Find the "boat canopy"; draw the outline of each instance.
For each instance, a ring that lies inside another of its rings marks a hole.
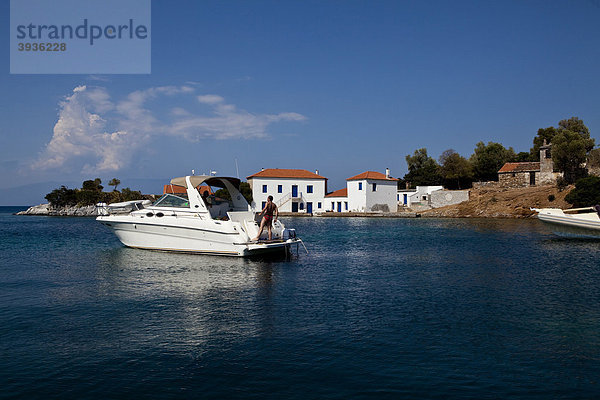
[[[189,176],[190,181],[193,187],[196,187],[204,183],[210,186],[222,188],[226,188],[225,182],[227,181],[231,184],[237,189],[239,189],[240,183],[240,179],[235,178],[231,177],[221,177],[198,175]],[[186,177],[179,177],[171,179],[170,184],[174,185],[179,186],[187,187],[186,181]]]

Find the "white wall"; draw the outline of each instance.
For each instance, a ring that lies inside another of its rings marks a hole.
[[[325,179],[304,179],[282,178],[273,178],[255,177],[248,180],[252,188],[253,202],[253,207],[257,210],[261,210],[262,202],[266,202],[269,195],[273,196],[275,205],[277,204],[280,212],[292,212],[292,202],[298,202],[298,212],[307,212],[307,203],[312,202],[312,213],[324,212],[327,208],[324,198],[325,194]],[[291,199],[280,205],[284,198],[290,198],[293,184],[298,186],[298,195],[299,199]],[[308,193],[307,188],[311,184],[313,188],[313,193]],[[267,191],[263,194],[263,185],[267,185]],[[280,184],[282,188],[281,193],[277,192]],[[321,208],[317,207],[321,202]]]
[[[347,188],[349,207],[349,211],[353,211],[366,212],[367,180],[354,180],[350,181],[347,181]],[[359,191],[359,184],[363,186]]]
[[[351,210],[349,203],[348,197],[339,197],[326,197],[324,201],[324,206],[326,211],[331,211],[338,212],[338,202],[341,206],[341,212],[347,212]],[[333,202],[333,207],[331,206]]]
[[[369,212],[379,210],[387,205],[389,212],[397,212],[397,181],[375,180],[366,179],[364,180],[357,180],[347,181],[349,205],[350,211]],[[373,192],[373,184],[376,184],[376,190]],[[362,183],[362,190],[358,189]]]

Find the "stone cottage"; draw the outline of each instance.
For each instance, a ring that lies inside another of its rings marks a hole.
[[[506,187],[515,187],[534,186],[544,184],[553,184],[561,174],[553,172],[553,162],[551,156],[551,145],[544,143],[540,148],[540,162],[523,162],[505,163],[498,172],[499,184]]]

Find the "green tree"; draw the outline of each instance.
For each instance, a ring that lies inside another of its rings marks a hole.
[[[600,148],[598,148],[590,151],[588,155],[586,166],[589,168],[598,169],[600,169]]]
[[[432,157],[428,156],[426,148],[422,148],[415,151],[413,155],[407,155],[406,160],[409,172],[405,175],[403,179],[410,184],[411,187],[431,185],[439,185],[442,180],[440,173],[440,168],[437,162]]]
[[[507,162],[511,162],[516,159],[516,155],[512,147],[506,149],[501,143],[490,142],[486,145],[481,141],[477,143],[473,154],[469,160],[473,168],[474,179],[481,181],[498,181],[498,176],[497,171]]]
[[[100,178],[97,178],[93,180],[87,180],[83,182],[81,190],[78,190],[76,195],[77,199],[77,204],[81,206],[93,205],[101,201],[102,197],[102,193],[103,187],[101,184],[102,182]]]
[[[122,182],[119,179],[115,178],[111,179],[108,184],[110,186],[114,186],[113,192],[114,191],[116,191],[118,186]]]
[[[582,207],[593,206],[600,203],[600,177],[591,176],[577,180],[575,186],[577,186],[566,195],[565,200],[570,203],[575,207]]]
[[[91,190],[79,190],[76,192],[77,204],[80,206],[85,206],[94,205],[101,201],[104,193],[100,192]]]
[[[439,159],[440,165],[440,172],[446,187],[453,189],[460,189],[466,187],[470,187],[473,179],[473,168],[468,160],[452,149],[448,149],[443,152]]]
[[[68,206],[73,206],[77,204],[77,190],[73,189],[69,189],[64,185],[59,188],[52,191],[45,196],[45,199],[49,202],[52,207],[57,208]]]
[[[533,146],[530,150],[529,161],[540,161],[539,152],[540,154],[540,148],[545,141],[548,144],[550,144],[557,132],[557,129],[553,127],[549,127],[547,128],[542,128],[538,129],[537,136],[534,137],[533,142]]]
[[[121,200],[119,201],[126,201],[139,200],[143,199],[143,194],[139,191],[131,190],[130,188],[126,187],[121,190]]]
[[[578,179],[587,175],[587,171],[583,165],[586,161],[589,153],[594,147],[595,141],[590,135],[589,130],[580,119],[574,117],[568,120],[563,120],[559,122],[559,127],[552,140],[552,157],[555,168],[559,171],[563,172],[565,180],[569,183],[573,183]]]
[[[101,184],[102,182],[100,178],[97,178],[93,180],[87,180],[83,182],[82,186],[82,190],[86,190],[91,191],[100,192],[103,190],[103,186]]]
[[[252,191],[248,182],[241,182],[239,190],[241,194],[245,197],[250,205],[253,199]],[[226,189],[222,188],[215,191],[215,196],[229,201],[231,200],[230,192]]]
[[[521,152],[517,153],[514,161],[517,162],[524,162],[537,161],[531,157],[531,153],[529,152]],[[538,159],[539,157],[539,151],[538,153]]]
[[[241,182],[240,185],[240,190],[241,194],[245,197],[249,204],[251,204],[253,200],[252,191],[250,186],[248,182]]]

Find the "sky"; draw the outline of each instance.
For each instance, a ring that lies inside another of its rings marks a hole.
[[[118,177],[126,187],[138,184],[144,192],[160,192],[171,177],[215,171],[220,175],[247,177],[263,168],[298,168],[316,171],[328,178],[329,191],[344,187],[346,178],[367,170],[383,171],[390,167],[392,176],[401,177],[407,172],[405,156],[424,146],[434,158],[450,148],[469,158],[477,142],[497,141],[518,151],[528,151],[538,128],[556,126],[559,120],[577,116],[583,120],[598,143],[600,91],[600,0],[559,1],[212,1],[152,0],[151,52],[151,74],[63,75],[10,75],[8,28],[0,38],[0,94],[0,189],[4,194],[14,187],[9,201],[0,197],[0,205],[41,203],[48,186],[63,184],[76,185],[85,179]],[[9,26],[9,1],[0,1],[2,26]],[[19,196],[22,185],[33,185]]]

